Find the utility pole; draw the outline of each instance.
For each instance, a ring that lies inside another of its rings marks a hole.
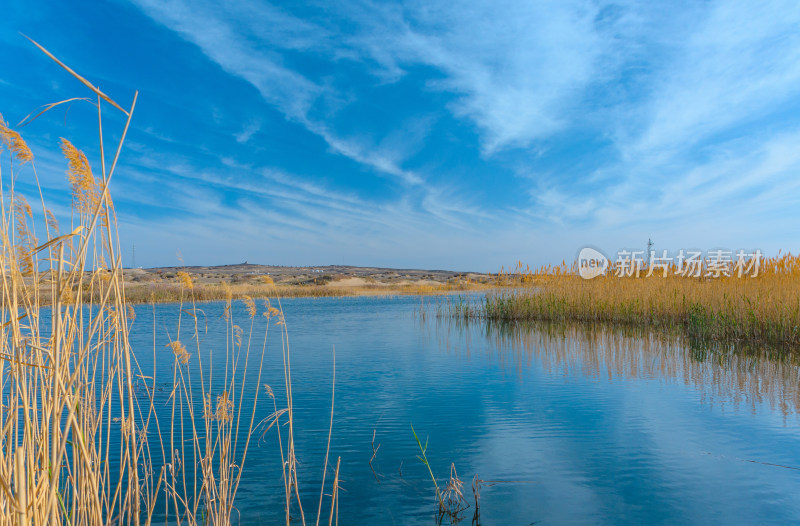
[[[136,269],[135,252],[135,243],[132,247],[132,268]]]
[[[652,248],[654,244],[650,238],[648,238],[647,249],[647,259],[649,265],[650,263]]]

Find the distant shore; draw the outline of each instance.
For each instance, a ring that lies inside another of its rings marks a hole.
[[[456,271],[343,266],[299,267],[259,265],[244,263],[235,265],[123,269],[126,300],[131,303],[170,302],[183,300],[204,301],[222,300],[227,298],[308,297],[328,297],[343,296],[441,294],[454,292],[487,290],[496,286],[496,276],[488,274]]]
[[[257,298],[336,297],[403,295],[431,295],[488,290],[494,286],[477,283],[442,284],[434,285],[402,284],[384,285],[375,284],[359,285],[281,285],[235,284],[227,286],[216,284],[197,284],[189,288],[173,283],[159,283],[155,284],[127,284],[125,291],[126,302],[134,304],[153,303],[165,303],[183,301],[205,302],[228,299],[229,291],[232,299]]]

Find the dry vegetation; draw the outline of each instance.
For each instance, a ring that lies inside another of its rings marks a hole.
[[[369,295],[376,296],[401,295],[435,295],[474,291],[488,290],[498,286],[494,281],[488,279],[480,281],[463,278],[451,279],[444,282],[427,282],[400,280],[394,283],[372,282],[359,278],[357,283],[347,278],[327,280],[323,283],[274,283],[269,275],[249,276],[245,278],[237,275],[228,275],[212,280],[205,279],[188,269],[147,279],[130,280],[126,276],[131,273],[128,269],[120,270],[126,294],[126,302],[130,304],[179,302],[186,293],[180,275],[188,276],[193,284],[193,298],[195,302],[222,301],[232,295],[233,299],[255,298],[336,297]],[[101,298],[97,289],[92,287],[94,276],[90,273],[84,273],[80,287],[76,281],[72,286],[71,295],[77,295],[79,290],[84,302],[98,302]],[[53,301],[49,290],[41,290],[39,300],[42,305],[48,305]],[[22,280],[28,288],[33,286],[32,277],[26,277]]]
[[[496,320],[535,320],[595,322],[642,326],[670,330],[679,330],[692,337],[710,341],[762,343],[793,347],[800,347],[800,257],[787,254],[763,260],[758,277],[704,277],[698,278],[675,276],[675,266],[668,269],[667,277],[656,273],[649,277],[616,277],[611,273],[587,281],[577,275],[575,266],[563,265],[532,270],[519,265],[501,278],[506,286],[518,285],[516,289],[489,293],[481,304],[450,303],[450,314],[460,317],[478,317]]]
[[[336,267],[280,267],[245,264],[208,267],[137,269],[125,269],[123,273],[126,283],[127,300],[133,303],[179,301],[181,289],[179,273],[189,274],[195,285],[194,292],[197,301],[223,300],[230,290],[235,298],[251,297],[258,298],[273,296],[276,292],[282,297],[315,297],[375,295],[443,294],[476,290],[485,290],[496,285],[495,277],[485,274],[461,273],[446,271],[408,270],[340,266]]]
[[[145,350],[131,348],[128,332],[135,314],[126,295],[113,204],[108,191],[136,103],[136,95],[128,111],[40,48],[90,89],[94,98],[80,100],[95,107],[99,126],[98,161],[93,168],[86,155],[66,139],[61,142],[73,200],[67,233],[62,233],[55,215],[48,210],[38,183],[33,153],[19,134],[0,119],[0,276],[2,280],[0,327],[0,524],[38,525],[148,525],[158,516],[158,523],[229,525],[261,398],[271,409],[266,428],[275,427],[283,468],[286,524],[298,518],[306,523],[299,497],[295,460],[290,358],[282,310],[266,302],[260,309],[253,299],[242,295],[247,314],[239,320],[232,313],[233,290],[224,288],[226,337],[222,369],[211,374],[209,350],[199,345],[196,290],[189,274],[178,275],[179,320],[166,349],[153,344],[153,363],[167,361],[171,383],[165,410],[155,406],[156,370],[143,371],[137,360]],[[266,335],[253,335],[256,316],[268,319],[265,327],[282,332],[285,392],[279,394],[260,384]],[[125,125],[113,155],[105,155],[102,112],[110,106],[124,115]],[[328,498],[321,490],[317,516],[332,523],[335,517],[338,469]],[[41,209],[36,211],[17,188],[24,177],[28,188],[36,188]]]
[[[318,297],[375,295],[433,295],[486,290],[499,286],[496,275],[435,270],[410,270],[361,267],[282,267],[245,264],[210,267],[175,267],[144,269],[125,268],[120,270],[128,304],[177,302],[181,300],[183,289],[181,275],[187,275],[192,281],[194,300],[198,302],[225,300],[231,293],[234,299],[282,297]],[[98,292],[90,287],[93,277],[92,272],[83,272],[81,287],[73,283],[73,295],[81,288],[84,301],[99,301]],[[40,299],[41,304],[50,304],[53,300],[48,290],[41,290]],[[33,286],[32,277],[24,277],[25,286]]]
[[[279,285],[275,286],[263,284],[198,284],[195,288],[196,301],[224,300],[229,290],[237,300],[248,296],[254,298],[268,298],[277,295],[284,298],[297,297],[324,297],[366,295],[422,295],[443,294],[476,290],[484,290],[491,287],[478,284],[452,284],[424,285],[406,284],[387,286],[361,286],[357,287],[316,285]],[[139,286],[133,286],[127,289],[127,298],[130,303],[173,302],[180,298],[181,287],[177,284],[169,283],[157,283]]]

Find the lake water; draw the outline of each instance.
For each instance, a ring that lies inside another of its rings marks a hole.
[[[415,457],[420,453],[410,425],[428,446],[427,456],[436,477],[444,487],[454,464],[471,507],[464,512],[464,522],[470,524],[475,506],[470,485],[475,475],[480,479],[480,518],[483,525],[696,523],[701,524],[783,524],[800,522],[800,367],[788,361],[755,357],[742,352],[698,353],[675,341],[662,341],[654,336],[550,326],[492,328],[482,323],[459,324],[419,314],[421,297],[360,298],[291,299],[283,302],[291,348],[298,474],[307,522],[314,523],[329,424],[334,345],[336,358],[336,389],[328,489],[337,457],[341,457],[338,519],[340,524],[435,524],[437,508],[433,484],[425,466]],[[279,524],[284,516],[280,459],[274,427],[248,453],[236,506],[243,524]],[[156,362],[163,382],[171,381],[172,354],[164,347],[167,331],[174,332],[178,306],[160,304],[156,309]],[[139,307],[131,335],[136,354],[147,368],[153,351],[152,307]],[[224,348],[223,303],[201,304],[209,326],[202,345],[216,361]],[[280,404],[284,382],[279,333],[271,328],[262,382],[273,386]],[[272,412],[271,402],[260,406],[258,419]],[[238,306],[233,314],[245,325],[244,307]],[[258,316],[255,335],[263,334],[264,319]],[[370,468],[374,445],[378,450]]]

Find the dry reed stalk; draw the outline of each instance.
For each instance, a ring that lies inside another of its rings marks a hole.
[[[77,100],[97,106],[100,172],[96,177],[86,154],[64,138],[61,143],[72,193],[71,233],[60,235],[55,217],[45,206],[31,151],[20,135],[0,118],[0,278],[2,289],[0,323],[0,524],[44,525],[150,525],[157,510],[163,509],[163,520],[194,526],[200,524],[229,525],[236,509],[234,505],[256,421],[269,325],[280,327],[287,406],[279,410],[271,389],[267,388],[275,410],[271,425],[277,424],[285,490],[287,525],[294,498],[304,525],[295,454],[289,342],[283,310],[265,302],[266,327],[260,347],[253,340],[257,307],[251,295],[239,291],[249,319],[247,334],[235,321],[232,305],[234,290],[221,286],[225,299],[226,349],[222,371],[215,371],[201,344],[197,287],[188,273],[180,273],[178,329],[168,345],[174,357],[168,415],[159,414],[155,405],[157,339],[153,304],[153,371],[143,372],[129,341],[129,330],[135,317],[123,280],[117,222],[109,188],[135,108],[137,93],[127,111],[35,42],[41,50],[94,92],[96,100],[74,98],[52,104],[22,121],[29,123],[62,103]],[[25,164],[32,169],[41,200],[46,242],[38,245],[33,210],[14,186]],[[111,163],[107,163],[103,138],[102,104],[109,103],[127,116]],[[337,504],[339,466],[337,462],[331,513]],[[282,437],[280,419],[285,416],[289,435]],[[181,341],[195,341],[193,353]],[[333,397],[328,447],[333,423]],[[184,314],[192,319],[187,330]],[[9,167],[6,185],[3,169]]]
[[[340,467],[341,457],[337,457],[337,463],[334,475],[333,489],[331,495],[331,500],[329,520],[329,526],[334,525],[334,515],[335,517],[335,524],[338,526],[338,504],[339,478],[339,473]]]
[[[332,433],[334,411],[335,391],[335,372],[336,368],[335,361],[335,347],[333,347],[333,370],[332,387],[331,402],[330,419],[329,432],[327,442],[321,486],[317,516],[316,526],[319,526],[319,522],[322,516],[322,504],[327,471],[328,460],[330,451],[330,445]]]
[[[373,429],[373,435],[371,444],[372,450],[372,455],[369,461],[369,465],[372,472],[378,484],[380,484],[380,480],[377,473],[375,471],[373,466],[373,462],[377,455],[378,450],[379,450],[381,446],[380,442],[376,449],[375,444],[376,429]]]
[[[5,505],[0,507],[0,522],[26,525],[140,523],[142,506],[150,505],[155,479],[146,470],[142,444],[141,415],[133,389],[135,370],[130,358],[127,311],[123,293],[117,247],[109,242],[116,234],[112,203],[106,194],[135,105],[135,96],[110,170],[106,171],[106,155],[101,141],[99,153],[103,168],[102,183],[92,178],[87,158],[70,143],[68,160],[80,161],[87,186],[72,189],[76,205],[72,233],[60,236],[54,216],[45,208],[32,153],[19,134],[1,121],[0,134],[9,156],[0,163],[9,167],[7,180],[0,171],[0,239],[0,278],[3,284],[0,335],[0,391],[3,397],[0,419],[1,437],[0,478],[13,484],[2,484]],[[30,163],[42,203],[43,220],[46,226],[46,242],[38,246],[32,209],[14,187],[16,179],[26,176],[24,165]],[[99,302],[82,302],[80,291],[85,287],[97,292]],[[111,438],[117,442],[118,463],[111,463]],[[42,290],[49,291],[49,309],[42,303]],[[99,268],[105,260],[111,263],[108,270]],[[100,102],[97,113],[102,123]],[[75,279],[86,274],[88,279]]]

